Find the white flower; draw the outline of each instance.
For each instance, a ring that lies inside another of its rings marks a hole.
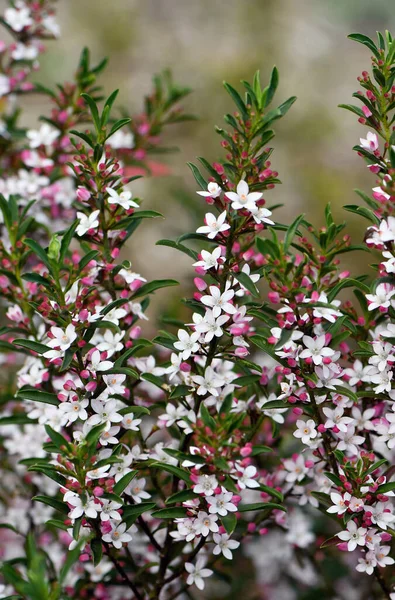
[[[205,474],[198,477],[198,483],[194,485],[193,489],[194,493],[199,494],[203,494],[206,496],[212,496],[215,490],[218,486],[218,481],[214,475],[207,475]]]
[[[384,283],[380,283],[377,287],[374,294],[366,294],[366,298],[369,302],[368,306],[368,310],[371,311],[381,307],[384,308],[388,308],[390,305],[392,296],[395,294],[395,290]]]
[[[310,419],[306,421],[301,420],[297,420],[296,424],[297,428],[293,434],[296,438],[300,438],[303,444],[310,445],[313,439],[317,437],[317,432],[315,428],[315,424],[314,420]]]
[[[181,354],[179,355],[175,353],[172,353],[170,359],[171,364],[170,366],[166,368],[165,373],[169,375],[169,381],[170,381],[179,373],[182,360],[182,356]]]
[[[321,365],[324,358],[333,356],[335,352],[330,348],[326,346],[326,337],[324,333],[316,338],[311,337],[306,335],[303,336],[303,342],[306,347],[306,349],[301,352],[299,356],[303,359],[310,358],[312,359],[315,365]]]
[[[222,325],[229,320],[229,315],[222,315],[217,318],[214,317],[212,310],[208,309],[207,310],[204,317],[198,313],[193,314],[194,325],[195,331],[201,334],[205,334],[204,341],[207,345],[214,337],[221,337],[223,334]]]
[[[340,441],[337,446],[338,450],[347,451],[353,454],[358,454],[358,446],[364,443],[365,439],[364,437],[355,434],[355,428],[353,425],[349,425],[346,432],[342,431],[338,431],[337,435]]]
[[[90,518],[96,518],[101,508],[100,504],[95,502],[94,498],[89,497],[88,495],[84,496],[80,496],[72,491],[67,491],[64,496],[64,501],[74,507],[69,514],[69,518],[76,519],[84,515]]]
[[[102,509],[100,515],[101,521],[106,522],[110,520],[121,520],[122,518],[118,511],[121,507],[123,505],[115,501],[111,501],[107,499],[102,499]]]
[[[257,224],[264,223],[271,225],[274,225],[274,222],[269,218],[272,214],[272,212],[268,209],[264,207],[256,207],[252,209],[250,209],[251,214],[253,218]]]
[[[48,341],[47,346],[54,348],[58,348],[63,351],[68,350],[77,337],[74,325],[70,324],[64,330],[59,327],[53,326],[51,328],[51,333],[54,337]]]
[[[369,131],[367,134],[366,139],[362,138],[360,138],[360,145],[366,150],[373,152],[377,150],[379,146],[377,134]]]
[[[58,408],[59,413],[62,415],[62,421],[64,425],[68,425],[78,419],[85,420],[89,417],[88,416],[86,409],[89,403],[88,399],[79,399],[68,402],[64,402],[59,405]]]
[[[216,545],[213,550],[213,554],[216,555],[222,553],[225,558],[231,560],[233,557],[231,550],[238,548],[240,544],[240,542],[233,540],[226,534],[214,534],[213,538]]]
[[[224,384],[223,380],[215,372],[213,368],[210,366],[205,369],[204,376],[196,375],[191,378],[199,386],[197,390],[197,395],[206,395],[204,394],[209,393],[214,396],[218,396],[218,388],[221,388]]]
[[[141,503],[143,499],[147,499],[151,497],[149,493],[144,490],[147,481],[143,478],[139,479],[134,479],[131,483],[127,488],[127,493],[131,495],[135,503]]]
[[[7,8],[4,13],[4,19],[7,23],[13,30],[17,32],[21,32],[25,27],[28,27],[33,24],[33,20],[31,17],[30,9],[23,4],[19,9],[11,8]]]
[[[234,290],[229,289],[229,283],[228,283],[222,295],[220,289],[216,286],[209,286],[210,295],[205,295],[201,297],[201,302],[208,307],[212,308],[212,313],[215,318],[219,317],[222,311],[223,311],[229,314],[233,314],[237,312],[236,308],[230,301],[234,296],[235,293]]]
[[[394,559],[393,558],[388,556],[389,552],[391,551],[391,547],[389,546],[377,546],[375,549],[375,555],[377,562],[378,566],[382,567],[383,568],[389,565],[391,565],[395,563]]]
[[[353,422],[353,418],[343,416],[344,412],[344,408],[338,406],[333,410],[328,407],[322,408],[323,412],[327,418],[327,420],[324,424],[325,428],[330,429],[336,427],[341,431],[347,432],[347,425]]]
[[[122,523],[120,524],[115,524],[111,532],[106,534],[102,536],[103,541],[110,543],[116,548],[119,549],[121,548],[123,543],[132,541],[132,537],[126,530],[126,523]]]
[[[214,239],[217,235],[217,234],[230,229],[230,224],[225,223],[226,215],[226,211],[222,212],[219,216],[217,220],[212,213],[206,213],[205,217],[206,225],[202,226],[197,229],[197,233],[207,234],[208,239]]]
[[[143,419],[140,419],[134,418],[133,414],[129,414],[124,415],[122,421],[122,427],[130,431],[139,431],[139,426],[142,420]]]
[[[11,90],[11,85],[10,80],[6,75],[2,74],[0,74],[0,97],[2,97],[8,94]]]
[[[96,398],[91,401],[91,407],[96,413],[89,418],[88,423],[92,426],[94,426],[102,423],[106,423],[106,429],[110,429],[111,423],[119,423],[123,420],[123,416],[117,412],[117,400],[112,399],[104,403],[100,400]]]
[[[194,527],[197,534],[206,537],[208,536],[210,532],[216,533],[220,530],[217,523],[218,517],[216,514],[209,514],[203,511],[199,511],[198,515],[194,523]]]
[[[180,329],[178,331],[178,335],[179,341],[174,343],[174,347],[178,350],[182,352],[182,359],[187,360],[192,354],[196,353],[199,349],[199,345],[197,341],[200,336],[199,332],[193,332],[190,336],[187,331]]]
[[[101,355],[99,350],[95,349],[92,353],[90,357],[90,363],[88,368],[91,373],[95,374],[96,372],[107,371],[113,367],[113,362],[106,360],[101,360]]]
[[[382,529],[386,530],[388,526],[395,522],[395,516],[392,512],[392,506],[388,503],[379,502],[374,506],[365,506],[365,511],[371,514],[371,521],[376,525]]]
[[[245,180],[241,180],[237,186],[237,193],[233,192],[226,192],[226,196],[232,201],[232,208],[236,210],[245,209],[252,211],[256,209],[256,202],[261,199],[263,194],[259,192],[249,192],[249,187]]]
[[[48,124],[44,123],[39,130],[28,130],[26,134],[27,138],[30,140],[29,145],[31,149],[37,148],[43,145],[47,147],[51,147],[56,139],[60,136],[60,132],[52,127]]]
[[[213,574],[212,570],[205,568],[205,559],[200,557],[197,561],[196,566],[191,563],[187,562],[185,564],[185,569],[189,574],[187,580],[187,585],[191,585],[195,584],[199,590],[203,590],[205,585],[203,579],[209,577]]]
[[[261,410],[263,414],[269,417],[279,424],[283,424],[285,420],[283,414],[283,413],[287,412],[287,408],[281,409],[283,408],[275,409],[269,409],[265,410],[265,404],[275,399],[276,399],[275,394],[270,394],[269,398],[261,397],[257,403],[257,407]]]
[[[302,455],[297,456],[296,460],[290,459],[286,459],[283,463],[285,468],[288,472],[285,480],[290,483],[297,481],[302,481],[305,476],[309,470],[305,465],[305,461]]]
[[[192,265],[196,267],[201,267],[206,270],[213,268],[218,268],[219,264],[219,259],[221,256],[221,247],[217,246],[212,253],[205,250],[201,250],[200,255],[201,253],[201,259]]]
[[[130,268],[126,269],[127,268],[124,268],[120,270],[118,274],[125,280],[127,284],[131,284],[135,282],[135,281],[139,281],[146,282],[147,280],[139,274],[135,272],[132,272]]]
[[[354,551],[357,547],[357,545],[364,546],[367,530],[366,528],[360,527],[358,528],[356,523],[351,519],[347,524],[347,529],[337,534],[340,540],[347,542],[347,548],[349,552]]]
[[[126,132],[120,129],[117,131],[106,140],[106,144],[109,144],[112,148],[117,149],[122,149],[126,148],[131,149],[133,148],[135,143],[134,136],[132,132]]]
[[[14,60],[35,60],[38,55],[38,47],[34,45],[26,45],[22,43],[17,43],[15,48],[12,50],[11,55]]]
[[[228,491],[223,487],[221,487],[221,493],[211,496],[206,497],[206,500],[209,505],[209,514],[218,514],[225,517],[228,512],[237,512],[237,506],[231,502],[233,497],[233,493]]]
[[[106,352],[109,359],[114,353],[118,352],[123,349],[123,344],[121,341],[125,335],[125,331],[118,333],[114,333],[110,330],[106,330],[103,336],[103,341],[97,344],[97,349],[101,352]]]
[[[126,375],[120,374],[113,374],[109,375],[103,375],[103,379],[107,386],[106,393],[113,395],[120,394],[122,396],[125,391],[125,387],[121,384],[126,380]]]
[[[259,482],[255,478],[257,474],[257,470],[255,466],[249,464],[244,470],[238,467],[237,470],[242,472],[236,475],[232,475],[233,478],[237,479],[237,483],[240,489],[242,490],[246,488],[256,488],[260,486]]]
[[[330,494],[331,501],[333,502],[333,506],[329,507],[327,510],[328,513],[334,513],[338,515],[344,514],[347,510],[348,506],[347,503],[351,500],[351,496],[347,491],[344,495],[334,492]]]
[[[364,573],[364,572],[368,575],[372,575],[376,566],[377,566],[377,562],[374,551],[371,550],[365,554],[366,555],[358,559],[358,565],[355,567],[358,572]]]
[[[99,224],[98,216],[101,210],[94,211],[88,216],[81,212],[77,212],[77,216],[79,220],[79,223],[76,229],[77,236],[82,236],[86,234],[89,230],[93,230],[98,228]]]
[[[107,193],[109,194],[108,203],[111,204],[115,204],[120,206],[126,210],[128,210],[131,208],[138,208],[139,206],[137,203],[131,200],[132,194],[130,191],[123,191],[120,193],[111,188],[107,188]]]
[[[208,191],[197,191],[196,193],[204,197],[207,197],[216,198],[220,196],[222,190],[220,186],[217,183],[213,182],[209,182],[207,188]]]

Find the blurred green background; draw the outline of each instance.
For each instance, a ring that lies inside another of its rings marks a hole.
[[[174,277],[186,283],[193,272],[188,258],[168,248],[154,246],[159,238],[172,238],[194,228],[204,214],[205,204],[195,193],[197,187],[185,163],[200,155],[212,161],[220,156],[219,138],[214,129],[215,124],[222,125],[222,114],[234,108],[222,85],[223,79],[238,87],[241,78],[251,80],[255,70],[260,68],[262,81],[266,81],[274,63],[281,72],[277,103],[294,94],[298,100],[286,117],[277,123],[272,164],[284,183],[265,195],[268,206],[281,202],[286,206],[276,213],[276,221],[287,222],[303,211],[313,223],[320,224],[325,204],[330,200],[336,217],[347,220],[355,244],[362,240],[365,223],[351,218],[341,207],[345,204],[360,202],[353,192],[355,186],[368,191],[374,184],[374,178],[351,148],[366,130],[358,124],[354,115],[337,107],[339,103],[352,103],[351,94],[358,89],[357,76],[370,65],[368,49],[347,39],[346,34],[357,31],[373,36],[376,30],[395,29],[394,0],[234,0],[112,0],[58,0],[62,36],[41,59],[42,67],[35,80],[45,83],[68,80],[72,76],[82,47],[87,44],[95,61],[107,55],[111,60],[102,81],[107,92],[120,87],[120,101],[132,114],[140,111],[143,96],[150,90],[152,75],[168,67],[172,69],[176,82],[192,88],[194,93],[186,100],[187,112],[198,114],[200,121],[168,128],[164,141],[179,147],[179,153],[162,157],[171,167],[172,176],[137,181],[133,191],[144,198],[144,207],[159,210],[167,219],[145,223],[134,238],[127,257],[147,278]],[[37,97],[34,111],[30,110],[25,118],[31,120],[43,111],[42,100]],[[364,264],[364,254],[346,260]]]

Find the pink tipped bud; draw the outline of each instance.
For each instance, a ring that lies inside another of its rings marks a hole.
[[[280,296],[278,292],[269,292],[268,294],[268,298],[271,303],[279,303],[280,301]]]
[[[97,387],[97,383],[95,381],[91,381],[86,385],[86,389],[88,392],[92,392],[95,391],[96,387]]]
[[[182,362],[180,365],[180,370],[185,373],[189,373],[191,370],[191,366],[187,363],[186,362]]]
[[[325,426],[322,424],[318,425],[318,428],[317,428],[320,433],[324,433],[326,430]]]
[[[85,188],[80,186],[77,188],[77,192],[76,192],[78,200],[82,201],[86,201],[90,199],[91,195],[91,193]]]
[[[293,414],[297,415],[298,416],[302,415],[303,413],[303,409],[300,407],[294,407],[292,410]]]
[[[141,335],[141,331],[142,331],[140,326],[136,326],[131,329],[130,336],[131,339],[138,339]]]
[[[194,278],[194,283],[196,287],[200,292],[204,291],[207,287],[207,282],[202,279],[198,277]]]

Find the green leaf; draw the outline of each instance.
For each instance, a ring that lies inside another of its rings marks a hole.
[[[133,300],[138,297],[144,296],[152,293],[159,289],[163,288],[168,287],[179,285],[178,281],[170,279],[165,279],[161,280],[155,280],[150,282],[143,285],[135,292],[133,296]]]
[[[274,65],[271,75],[269,85],[267,89],[266,94],[264,105],[265,109],[272,101],[278,86],[279,82],[279,74],[277,69]]]
[[[57,448],[62,449],[60,448],[65,447],[68,449],[70,446],[68,441],[58,432],[48,425],[45,425],[45,429],[47,434],[50,438]]]
[[[378,59],[382,58],[381,57],[380,53],[377,48],[374,42],[368,36],[358,33],[353,33],[347,36],[347,37],[352,40],[360,43],[368,47],[375,56]]]
[[[350,287],[356,287],[366,294],[370,293],[369,287],[360,281],[356,279],[347,278],[340,281],[337,285],[332,288],[328,294],[328,300],[330,304],[337,296],[341,290]]]
[[[174,241],[165,239],[163,239],[156,242],[156,245],[170,247],[180,251],[189,256],[194,260],[196,261],[198,258],[198,254],[197,252],[193,250],[188,248],[184,245]]]
[[[143,502],[133,505],[123,506],[123,519],[126,523],[128,528],[132,525],[138,517],[144,513],[152,510],[156,508],[156,502]]]
[[[67,506],[64,502],[58,500],[52,497],[42,495],[38,495],[33,497],[32,500],[40,502],[49,506],[60,512],[65,513],[63,514],[68,514],[69,510]]]
[[[165,471],[174,476],[184,481],[189,484],[191,483],[190,476],[189,472],[176,466],[164,463],[158,462],[154,462],[150,467],[155,468]]]
[[[249,117],[247,109],[245,104],[238,92],[229,84],[225,82],[223,84],[226,90],[232,98],[240,113],[243,119],[243,121],[246,121]]]
[[[65,233],[62,238],[59,256],[59,262],[60,266],[62,266],[72,239],[79,222],[80,221],[76,220]]]
[[[5,425],[10,425],[14,424],[21,425],[28,424],[37,423],[37,420],[29,418],[25,413],[16,413],[16,414],[8,416],[2,417],[0,419],[0,426]]]
[[[230,535],[234,532],[234,531],[237,525],[237,518],[235,514],[233,513],[229,513],[225,516],[221,516],[221,522],[229,536]]]
[[[15,396],[18,398],[45,403],[55,406],[59,406],[59,401],[56,395],[49,392],[44,391],[33,388],[20,388]]]
[[[259,292],[251,278],[245,273],[241,271],[241,272],[238,273],[234,273],[234,276],[244,288],[245,288],[255,297],[259,297]]]
[[[200,172],[199,168],[195,165],[192,163],[187,162],[187,164],[191,170],[194,177],[199,186],[203,189],[202,190],[206,191],[208,183],[207,182]]]
[[[381,485],[377,488],[376,493],[380,494],[384,494],[387,492],[394,491],[395,489],[395,481],[393,481]]]
[[[270,503],[259,502],[261,503],[243,504],[245,505],[239,504],[238,507],[238,512],[247,512],[252,511],[265,510],[267,509],[272,510],[276,509],[279,510],[286,511],[286,508],[282,505],[275,503]]]
[[[41,343],[30,340],[16,338],[18,339],[13,340],[13,344],[16,346],[25,348],[34,352],[41,355],[48,351],[49,347]]]
[[[102,542],[100,538],[96,538],[92,540],[91,539],[90,545],[92,552],[93,558],[93,562],[94,566],[98,565],[100,563],[103,556],[103,549]]]
[[[183,518],[186,516],[187,510],[186,508],[178,507],[172,508],[166,508],[153,511],[151,516],[156,518],[163,519],[170,519]]]
[[[304,220],[304,214],[302,214],[297,217],[289,227],[285,235],[284,240],[284,252],[288,251],[289,247],[292,242],[295,235],[296,234],[300,235],[298,232],[298,228]]]
[[[90,95],[86,93],[82,93],[81,95],[87,104],[90,110],[92,117],[97,133],[100,133],[101,127],[99,114],[98,109],[96,103]]]
[[[25,243],[42,262],[47,266],[50,271],[51,273],[52,271],[52,267],[49,260],[48,256],[44,249],[34,240],[29,238],[25,238]]]
[[[202,419],[205,426],[209,428],[212,432],[215,432],[217,428],[217,424],[215,420],[210,414],[208,409],[204,403],[202,403],[201,406],[200,411],[200,415]]]
[[[167,504],[172,504],[180,502],[180,503],[185,502],[189,500],[196,499],[196,494],[190,489],[186,489],[188,490],[183,490],[174,494],[168,498],[165,502]]]
[[[129,484],[134,478],[137,474],[138,472],[139,471],[135,470],[130,472],[125,475],[115,484],[113,488],[113,492],[117,495],[121,495],[122,493]]]

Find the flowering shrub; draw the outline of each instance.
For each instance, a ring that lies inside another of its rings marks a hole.
[[[395,43],[387,32],[377,43],[357,33],[349,37],[368,46],[372,54],[372,76],[365,71],[359,79],[363,91],[354,94],[363,107],[346,105],[369,130],[356,149],[377,179],[372,196],[358,192],[367,205],[345,207],[370,221],[363,243],[352,246],[344,224],[335,224],[329,205],[325,210],[325,226],[316,230],[302,214],[291,225],[278,224],[262,195],[280,182],[270,163],[273,122],[287,114],[294,97],[271,109],[279,77],[274,67],[268,86],[261,88],[259,74],[245,86],[245,98],[229,85],[224,84],[238,111],[225,117],[228,130],[218,128],[226,158],[212,164],[200,157],[201,167],[189,164],[207,208],[204,224],[175,240],[161,240],[157,243],[185,253],[196,271],[194,297],[183,301],[188,311],[187,323],[174,319],[151,341],[141,336],[151,293],[178,282],[168,278],[147,282],[119,253],[139,225],[160,214],[140,207],[130,185],[141,171],[156,171],[146,155],[158,145],[163,126],[189,118],[177,105],[189,90],[176,87],[168,74],[156,79],[154,93],[146,101],[144,113],[136,118],[114,118],[115,91],[103,103],[96,80],[106,63],[91,67],[87,50],[83,52],[75,81],[54,91],[25,82],[43,48],[40,40],[59,34],[51,2],[13,2],[2,19],[17,41],[3,48],[1,92],[10,107],[2,127],[0,286],[7,322],[1,330],[0,348],[4,353],[1,434],[3,456],[0,522],[3,558],[0,597],[39,600],[192,598],[207,582],[231,581],[230,561],[236,556],[251,574],[253,564],[263,598],[349,598],[351,587],[371,598],[395,598],[390,541],[395,534],[394,475],[395,418],[392,383],[395,354],[395,217],[393,213],[395,155],[394,112]],[[54,106],[38,130],[22,130],[10,96],[31,91],[48,95]],[[342,253],[374,250],[382,252],[375,274],[353,278],[340,268]],[[356,303],[342,299],[344,288],[352,288]],[[261,279],[268,283],[270,292],[257,289]],[[256,598],[252,580],[242,584]],[[289,582],[298,596],[285,596]]]

